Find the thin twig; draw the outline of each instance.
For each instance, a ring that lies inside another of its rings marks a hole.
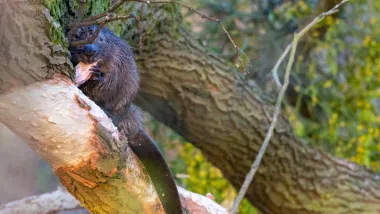
[[[108,11],[92,16],[83,20],[83,22],[88,22],[97,20],[106,16],[107,16],[112,13],[117,9],[128,0],[121,0],[117,2],[108,9]],[[69,25],[69,28],[73,28],[75,24],[75,23]]]
[[[196,10],[195,9],[180,2],[172,0],[159,0],[155,1],[143,0],[120,0],[110,7],[107,11],[97,15],[88,18],[83,20],[83,22],[76,22],[69,25],[69,28],[76,29],[80,27],[88,26],[98,24],[103,27],[104,26],[102,21],[98,21],[104,17],[108,17],[122,5],[127,1],[131,1],[149,4],[154,3],[172,3],[177,4],[197,14],[202,18],[217,22],[227,36],[229,40],[232,44],[237,54],[238,60],[238,66],[242,66],[244,73],[248,73],[248,70],[245,68],[243,60],[241,56],[242,54],[246,58],[248,67],[253,67],[249,58],[244,52],[244,51],[238,48],[231,36],[221,22],[220,19],[214,17],[208,16]],[[75,46],[92,43],[96,38],[95,34],[89,38],[85,40],[79,41],[75,41],[71,43],[71,46]],[[138,25],[138,35],[140,46],[141,44],[141,34],[139,24],[140,20],[135,18],[136,22]],[[105,19],[109,22],[118,19]]]
[[[173,0],[159,0],[155,1],[143,0],[130,0],[128,1],[133,1],[150,4],[151,3],[172,3],[177,4],[183,7],[188,9],[188,10],[197,14],[202,18],[217,22],[227,36],[229,40],[232,44],[237,54],[238,60],[238,65],[243,67],[244,73],[248,73],[244,65],[243,60],[241,56],[241,54],[246,58],[248,67],[252,67],[251,61],[250,60],[248,56],[239,48],[237,46],[231,36],[225,28],[221,22],[220,19],[206,15],[196,10],[192,7],[186,5],[180,2]]]
[[[105,23],[106,22],[102,23],[101,23],[96,30],[91,36],[84,40],[72,41],[70,44],[70,46],[74,47],[82,45],[89,44],[93,43],[97,37],[101,29],[104,27]]]
[[[338,8],[345,3],[349,1],[350,0],[343,0],[338,4],[328,11],[323,13],[318,16],[310,23],[299,33],[297,34],[301,37],[313,27],[313,25],[317,24],[327,16],[331,15],[337,12],[338,12]],[[292,44],[293,43],[289,44],[284,52],[281,56],[272,70],[272,74],[275,81],[278,87],[281,88],[282,86],[278,76],[278,69],[280,65],[291,49]]]
[[[86,1],[87,0],[80,0],[79,3],[78,13],[78,17],[75,23],[74,24],[82,22],[82,20],[84,16],[84,8]],[[70,31],[69,31],[67,35],[70,40],[74,37],[72,36],[75,35],[77,33],[78,27],[72,27]]]
[[[249,172],[246,176],[243,184],[234,203],[230,213],[235,214],[238,210],[238,208],[248,189],[251,183],[265,153],[267,146],[268,146],[277,122],[278,117],[280,113],[282,100],[284,96],[289,83],[289,78],[291,70],[294,60],[296,50],[298,42],[312,27],[323,19],[327,16],[337,12],[339,7],[349,0],[343,0],[333,8],[327,12],[321,14],[317,17],[300,32],[294,35],[294,39],[292,43],[290,57],[287,65],[284,79],[284,83],[278,95],[275,107],[275,111],[270,126],[263,143],[251,168]],[[279,60],[283,60],[287,54],[283,54]]]
[[[278,69],[282,62],[288,54],[291,49],[291,48],[293,45],[293,43],[289,44],[279,59],[276,63],[273,69],[272,70],[272,74],[278,88],[281,88],[282,86],[282,85],[279,79],[278,74]]]
[[[76,22],[75,27],[79,28],[82,27],[94,25],[96,24],[99,25],[96,31],[91,36],[86,39],[77,41],[72,41],[70,44],[70,46],[74,47],[86,44],[90,44],[94,42],[98,35],[100,31],[105,25],[107,23],[112,21],[124,19],[128,19],[132,18],[136,20],[137,23],[139,23],[139,17],[133,16],[135,15],[119,16],[114,14],[110,14],[103,20],[97,20],[85,22],[77,23]],[[140,27],[138,25],[138,32],[139,30],[140,32]],[[140,34],[139,32],[137,33]]]
[[[125,19],[129,19],[131,18],[136,19],[136,17],[135,16],[131,14],[126,16],[120,16],[113,13],[109,13],[104,19],[100,19],[86,22],[85,21],[75,24],[75,27],[82,27],[96,25],[102,24],[104,22],[108,23],[109,22],[117,20]]]
[[[139,49],[138,53],[141,53],[142,51],[142,47],[143,49],[142,44],[143,46],[142,41],[141,27],[140,20],[139,16],[136,16],[135,21],[136,21],[137,29],[137,39],[138,41],[137,42],[139,47],[138,51]]]

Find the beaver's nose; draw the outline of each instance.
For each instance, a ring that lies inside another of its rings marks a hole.
[[[85,45],[83,50],[85,55],[90,57],[94,55],[96,51],[95,50],[94,46],[91,44],[87,44]]]

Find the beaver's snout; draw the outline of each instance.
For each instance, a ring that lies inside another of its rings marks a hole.
[[[84,44],[83,52],[86,56],[90,57],[94,55],[95,55],[96,52],[94,46],[91,44],[86,44],[85,46]]]
[[[69,51],[71,52],[71,61],[74,65],[74,66],[81,62],[91,63],[93,60],[90,58],[95,55],[96,51],[95,46],[91,44],[87,44],[85,45],[74,47],[69,47]]]

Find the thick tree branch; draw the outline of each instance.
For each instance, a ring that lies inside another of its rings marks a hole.
[[[34,196],[19,200],[8,203],[0,206],[0,214],[28,213],[35,213],[44,214],[83,208],[79,202],[67,191],[60,188],[59,189],[50,193],[46,193],[38,196]],[[179,193],[181,197],[184,206],[190,208],[191,213],[208,213],[223,214],[228,212],[223,208],[217,204],[211,199],[188,191],[184,189],[179,187]]]
[[[128,213],[132,212],[143,213],[164,213],[158,197],[152,184],[142,165],[137,158],[127,146],[127,141],[120,136],[116,128],[102,110],[86,97],[66,77],[59,75],[53,78],[55,79],[38,82],[25,87],[14,89],[10,92],[0,95],[0,121],[17,134],[35,151],[51,165],[64,186],[73,195],[89,210],[93,213],[115,212]],[[228,213],[225,209],[205,197],[181,189],[180,195],[182,204],[186,210],[192,211],[197,210],[204,210],[204,213]]]
[[[48,213],[53,213],[70,210],[83,208],[79,203],[70,193],[60,188],[55,191],[50,193],[46,193],[38,196],[34,196],[19,200],[8,203],[0,206],[0,214],[31,213],[37,213],[41,214]]]
[[[138,104],[160,121],[171,127],[199,148],[213,164],[221,169],[224,175],[236,188],[240,188],[245,176],[257,154],[272,120],[271,116],[275,109],[273,99],[266,94],[251,80],[229,69],[228,64],[205,49],[193,35],[186,30],[180,30],[180,38],[176,39],[164,34],[152,42],[151,51],[138,55],[138,63],[142,78],[141,92],[138,98]],[[248,199],[258,208],[265,213],[380,213],[380,176],[362,167],[348,161],[335,158],[305,145],[295,136],[285,116],[280,114],[265,156],[247,193]]]

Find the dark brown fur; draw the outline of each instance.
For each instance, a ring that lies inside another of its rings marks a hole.
[[[101,107],[111,118],[121,133],[128,137],[130,146],[143,163],[149,174],[167,214],[177,214],[182,213],[177,189],[174,180],[166,163],[154,142],[147,136],[143,128],[142,115],[138,108],[131,104],[139,91],[139,75],[132,52],[128,44],[122,40],[107,28],[103,28],[96,39],[92,44],[78,47],[70,48],[73,62],[81,62],[89,64],[99,61],[96,70],[101,72],[100,78],[92,78],[79,87],[90,98]],[[75,37],[76,40],[81,40],[87,38],[96,30],[96,26],[92,26],[79,29]],[[86,54],[85,48],[92,50],[91,54]]]

